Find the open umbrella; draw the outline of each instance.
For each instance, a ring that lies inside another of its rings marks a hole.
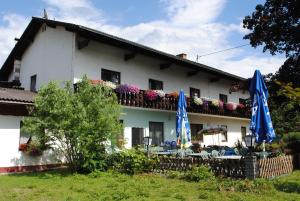
[[[176,131],[178,142],[179,145],[180,143],[181,148],[188,148],[191,144],[191,135],[190,126],[187,115],[186,108],[187,106],[184,93],[183,90],[181,90],[179,95],[178,106],[176,117]]]
[[[268,143],[272,141],[275,137],[275,133],[273,128],[270,114],[267,101],[268,97],[268,91],[261,74],[259,70],[256,70],[252,79],[251,82],[249,90],[251,96],[252,104],[252,114],[250,124],[250,129],[255,136],[256,140],[256,142],[260,143],[261,142],[266,142]]]

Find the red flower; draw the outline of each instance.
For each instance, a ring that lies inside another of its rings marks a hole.
[[[19,151],[26,151],[28,147],[28,144],[26,143],[22,143],[24,144],[19,144]]]

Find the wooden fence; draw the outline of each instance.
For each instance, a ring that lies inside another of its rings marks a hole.
[[[157,172],[162,173],[166,173],[171,170],[176,171],[185,171],[189,170],[194,166],[205,165],[209,166],[214,173],[219,176],[222,176],[236,178],[245,178],[245,166],[244,161],[243,159],[239,160],[229,159],[212,159],[204,160],[200,158],[191,157],[187,158],[164,157],[161,157],[158,165],[155,169],[154,171]]]
[[[286,155],[288,156],[274,157],[275,158],[260,159],[257,161],[258,175],[258,177],[263,178],[271,178],[279,176],[285,174],[287,174],[293,171],[293,156],[291,155]]]

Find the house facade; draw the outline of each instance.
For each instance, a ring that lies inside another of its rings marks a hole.
[[[240,87],[246,80],[242,78],[214,68],[188,60],[184,54],[175,56],[129,41],[81,26],[68,23],[37,18],[33,18],[0,70],[0,79],[8,82],[17,80],[26,91],[37,91],[42,86],[56,79],[61,85],[65,81],[71,81],[75,84],[85,75],[92,80],[103,80],[113,82],[118,85],[127,84],[137,86],[141,89],[138,94],[117,94],[120,103],[124,107],[120,120],[124,126],[123,134],[126,148],[142,143],[143,137],[151,136],[154,143],[158,145],[163,142],[176,140],[175,124],[176,114],[176,96],[170,96],[182,89],[187,97],[188,107],[188,116],[191,124],[192,136],[197,136],[197,140],[203,145],[221,145],[232,146],[245,135],[249,132],[249,115],[244,108],[240,111],[226,109],[226,103],[236,103],[235,107],[249,97],[249,92]],[[165,97],[151,102],[145,96],[148,90],[163,90]],[[195,96],[205,101],[207,100],[210,104],[206,107],[195,104]],[[224,104],[222,108],[212,107],[211,100],[221,100]],[[221,128],[222,132],[210,134],[201,131],[217,129],[214,128]]]

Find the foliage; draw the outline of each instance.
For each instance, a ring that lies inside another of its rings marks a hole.
[[[154,90],[154,91],[157,95],[158,97],[163,98],[165,97],[165,92],[162,90]]]
[[[158,95],[157,94],[155,91],[151,90],[147,90],[145,94],[145,95],[147,99],[147,100],[152,101],[156,100]]]
[[[134,85],[126,84],[123,84],[119,85],[116,89],[117,92],[122,94],[125,93],[138,94],[140,90],[139,87],[138,87]]]
[[[59,171],[51,171],[35,173],[4,175],[0,176],[0,200],[7,200],[11,201],[24,200],[29,200],[33,201],[46,200],[52,201],[63,200],[73,201],[78,200],[84,201],[93,200],[104,200],[108,201],[119,200],[143,201],[162,200],[222,200],[226,201],[237,200],[249,201],[256,200],[274,200],[278,201],[295,200],[300,200],[299,187],[300,183],[299,179],[300,175],[300,171],[294,171],[291,175],[285,176],[272,180],[257,180],[253,181],[243,180],[215,179],[215,181],[208,180],[199,182],[188,182],[178,178],[170,179],[159,175],[151,174],[145,174],[129,176],[124,174],[119,174],[107,172],[99,172],[88,175],[71,174],[66,171],[61,170]]]
[[[154,169],[158,162],[158,158],[154,156],[148,158],[144,151],[139,149],[128,149],[130,150],[125,150],[121,152],[115,153],[108,155],[105,161],[106,169],[106,170],[110,170],[131,175],[138,173],[147,172],[149,172]]]
[[[195,167],[194,167],[189,171],[188,171],[185,173],[183,178],[187,180],[188,181],[194,181],[196,182],[210,180],[214,180],[215,178],[214,174],[209,167],[202,165],[201,166]]]
[[[246,16],[243,21],[243,26],[251,31],[251,32],[244,37],[245,39],[249,39],[252,46],[255,47],[264,44],[263,51],[269,50],[271,54],[275,54],[276,52],[284,53],[289,57],[292,55],[299,55],[300,50],[299,29],[299,22],[300,18],[299,11],[299,4],[298,0],[266,0],[264,5],[258,4],[255,9],[251,16]]]
[[[229,102],[225,105],[227,110],[232,111],[236,110],[237,108],[237,104],[232,102]]]
[[[202,105],[203,103],[202,99],[197,97],[195,97],[194,96],[193,101],[196,105]]]
[[[67,83],[64,88],[59,87],[55,82],[50,82],[47,86],[43,86],[40,90],[35,100],[34,108],[31,112],[31,116],[24,119],[24,130],[33,135],[38,140],[40,144],[54,148],[61,152],[65,157],[70,168],[74,171],[85,171],[89,172],[102,166],[103,161],[105,157],[105,147],[108,140],[114,141],[115,137],[121,130],[121,126],[119,122],[119,118],[121,110],[116,97],[110,88],[100,85],[92,85],[85,76],[78,85],[77,91],[74,91],[70,83]]]
[[[261,45],[264,45],[263,51],[269,50],[272,55],[276,53],[285,53],[287,58],[287,59],[277,72],[273,75],[270,75],[267,81],[267,86],[269,90],[269,106],[274,127],[277,134],[282,135],[288,132],[300,130],[300,108],[299,104],[300,70],[300,57],[299,22],[300,18],[299,11],[299,2],[296,0],[266,0],[265,5],[257,5],[255,10],[251,16],[246,16],[243,21],[243,26],[251,31],[244,38],[250,40],[250,44],[254,47]]]
[[[294,153],[300,153],[300,132],[291,132],[282,136],[284,137],[282,139],[285,144],[285,147],[293,150]]]

